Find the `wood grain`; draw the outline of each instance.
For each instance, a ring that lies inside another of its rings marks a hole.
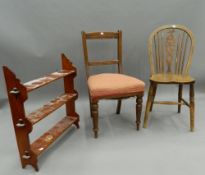
[[[32,124],[33,125],[37,123],[47,116],[48,115],[56,110],[63,105],[68,101],[72,100],[73,101],[76,97],[77,99],[77,94],[73,93],[74,94],[64,94],[56,98],[50,102],[46,104],[42,107],[33,112],[26,116],[27,118]]]
[[[56,124],[48,131],[46,132],[31,144],[31,150],[38,156],[50,146],[58,137],[62,135],[63,132],[73,124],[75,123],[77,119],[76,117],[66,116]]]

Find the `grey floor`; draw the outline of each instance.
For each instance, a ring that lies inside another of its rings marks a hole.
[[[132,175],[174,175],[202,175],[205,171],[205,109],[204,105],[205,101],[205,94],[200,93],[196,93],[196,128],[194,133],[189,132],[189,111],[185,105],[181,114],[177,114],[177,106],[159,106],[155,105],[152,113],[150,116],[149,124],[147,129],[141,128],[139,132],[135,130],[135,99],[130,99],[123,101],[122,110],[120,115],[115,114],[116,101],[104,101],[100,102],[100,133],[98,139],[94,139],[92,133],[92,125],[89,113],[88,99],[79,99],[77,102],[77,110],[80,115],[80,130],[73,127],[66,133],[48,150],[39,158],[39,175],[53,175],[57,174],[76,175],[123,175],[127,174]],[[29,165],[23,170],[20,165],[13,127],[7,102],[1,99],[0,104],[0,175],[20,175],[37,174]],[[64,115],[64,110],[60,109],[36,126],[31,135],[31,141],[38,137],[62,116]],[[35,98],[26,104],[27,112],[34,110],[44,103],[47,99],[41,100]],[[160,93],[160,99],[166,99],[166,95]],[[142,118],[143,120],[145,104],[143,106]],[[174,100],[174,96],[170,93],[169,97]]]

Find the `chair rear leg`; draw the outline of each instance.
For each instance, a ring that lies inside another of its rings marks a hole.
[[[181,103],[182,101],[183,85],[181,84],[179,84],[178,95],[178,102]],[[181,104],[178,104],[178,113],[182,112],[181,111]]]
[[[97,102],[93,103],[92,101],[91,105],[92,115],[93,122],[93,126],[94,138],[97,138],[98,136],[98,103]]]
[[[194,127],[195,113],[195,108],[194,93],[194,83],[193,83],[191,84],[190,85],[190,131],[194,132],[192,131],[194,131]]]
[[[141,118],[142,104],[143,100],[143,96],[142,95],[138,95],[136,99],[136,127],[138,131],[140,128]]]
[[[157,89],[157,84],[155,84],[153,90],[153,98],[151,103],[150,112],[152,111],[155,97]]]
[[[91,98],[89,94],[89,100],[90,112],[90,116],[92,119],[92,109]]]
[[[121,104],[122,100],[120,98],[118,101],[116,112],[116,114],[120,114],[121,108]]]
[[[146,106],[145,114],[143,127],[146,128],[147,128],[148,119],[148,115],[149,115],[151,105],[153,96],[153,91],[154,83],[151,83],[149,88],[148,97],[147,101]]]

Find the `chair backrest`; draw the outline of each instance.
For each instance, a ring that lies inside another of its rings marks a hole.
[[[87,79],[89,76],[89,71],[90,67],[95,66],[110,65],[114,64],[117,65],[118,71],[118,73],[122,73],[122,31],[114,32],[97,32],[87,33],[83,31],[82,32],[82,37],[84,56],[85,67],[86,69],[86,73]],[[92,57],[92,61],[87,57],[89,57],[88,54],[87,40],[101,40],[104,39],[113,39],[117,40],[117,58],[105,59],[93,59]]]
[[[183,75],[188,75],[190,67],[192,60],[193,51],[195,46],[195,41],[192,33],[189,29],[184,26],[180,25],[166,25],[158,28],[154,31],[151,34],[148,41],[148,51],[151,71],[151,75],[154,74],[170,74],[168,73]]]

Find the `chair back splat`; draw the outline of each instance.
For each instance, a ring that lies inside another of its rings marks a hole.
[[[154,74],[169,74],[169,73],[181,75],[188,75],[189,73],[190,66],[192,61],[192,57],[195,44],[194,38],[192,33],[190,30],[183,26],[179,25],[168,25],[157,28],[149,37],[148,46],[149,58],[151,69],[151,75]]]

